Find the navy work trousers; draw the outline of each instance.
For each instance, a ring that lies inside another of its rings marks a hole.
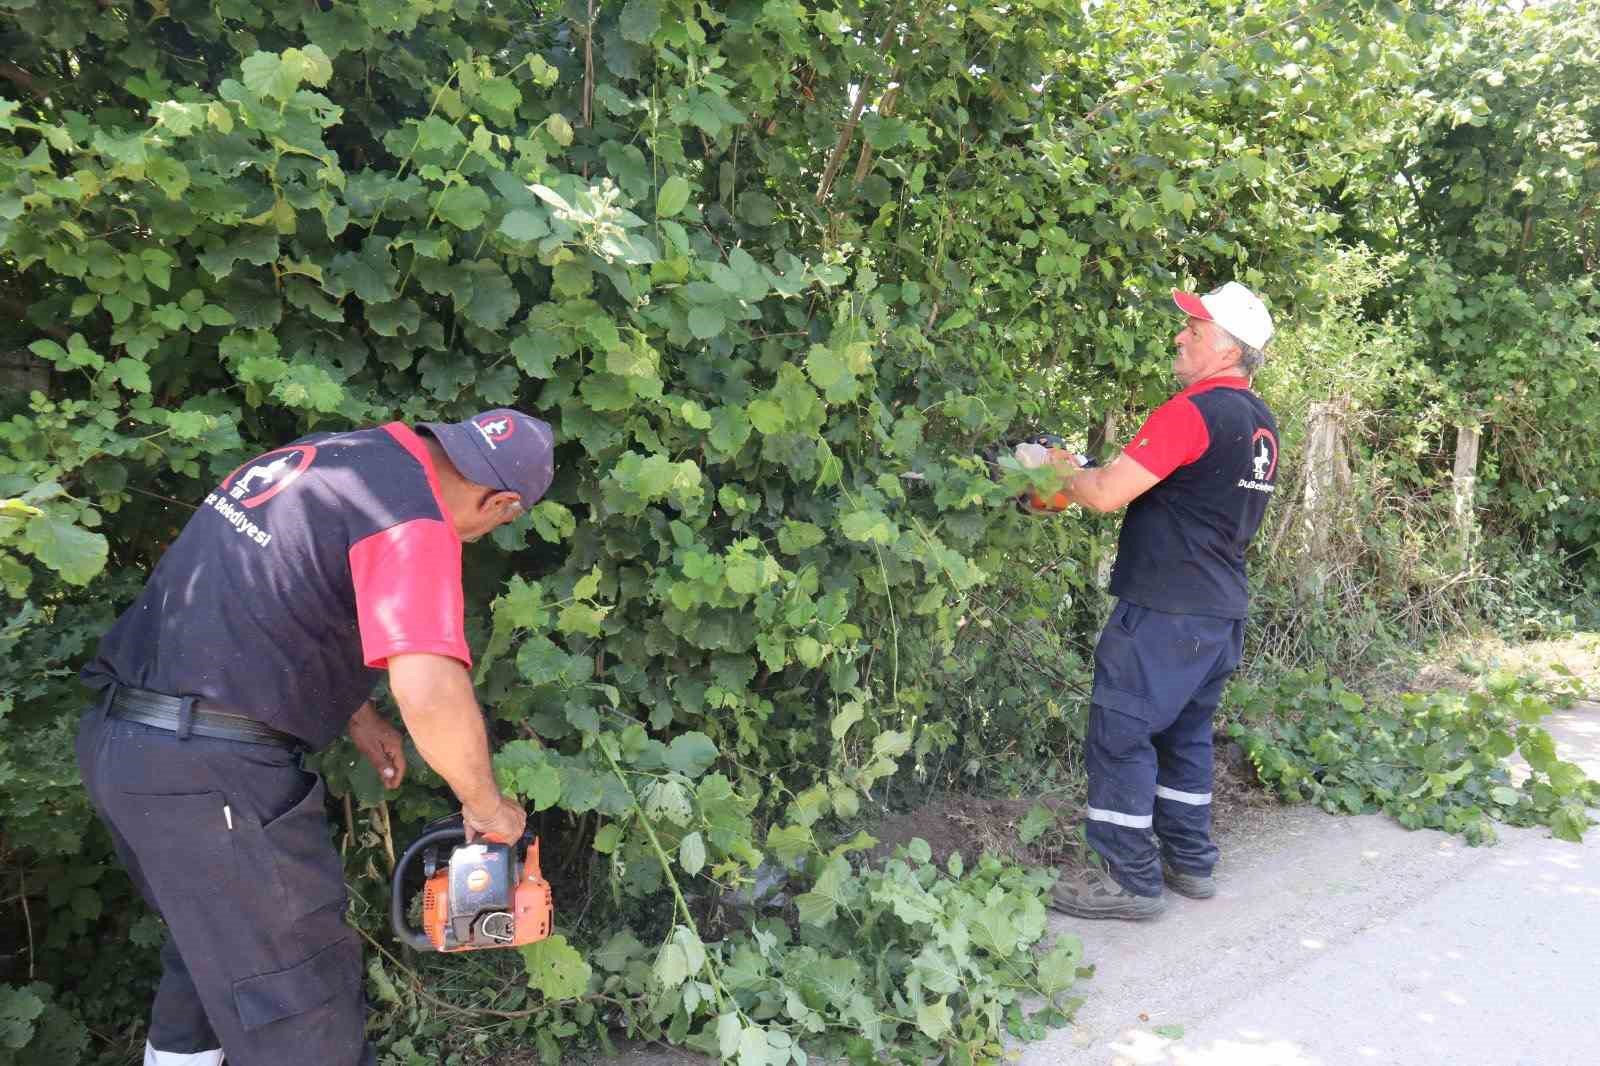
[[[1084,754],[1088,779],[1087,842],[1105,861],[1115,881],[1138,895],[1157,896],[1163,892],[1162,857],[1178,872],[1209,876],[1219,853],[1210,838],[1213,761],[1212,718],[1226,681],[1241,660],[1244,624],[1242,620],[1168,613],[1119,600],[1096,646],[1094,686]]]
[[[76,747],[87,791],[138,890],[169,927],[148,1038],[156,1062],[222,1048],[229,1066],[282,1066],[291,1062],[326,1066],[370,1066],[376,1057],[364,1039],[365,1009],[359,940],[344,920],[346,892],[341,861],[330,839],[321,777],[302,769],[298,754],[270,745],[188,736],[108,717],[100,706],[83,715]]]

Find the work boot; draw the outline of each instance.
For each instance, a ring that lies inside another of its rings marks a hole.
[[[1166,901],[1162,896],[1141,896],[1127,890],[1105,872],[1090,867],[1072,876],[1063,876],[1053,888],[1049,904],[1054,909],[1079,918],[1143,920],[1157,916],[1165,909]]]
[[[1178,871],[1163,860],[1162,867],[1163,879],[1167,887],[1180,894],[1192,899],[1209,899],[1215,895],[1216,889],[1214,878],[1209,875],[1190,874]]]

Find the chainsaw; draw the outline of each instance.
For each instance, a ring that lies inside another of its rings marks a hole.
[[[1053,434],[1041,433],[1024,439],[1007,447],[1007,454],[1015,450],[1016,444],[1029,443],[1039,445],[1047,450],[1049,463],[1069,462],[1081,469],[1094,467],[1099,464],[1092,458],[1084,454],[1070,451],[1063,437]],[[1047,496],[1036,489],[1032,489],[1016,499],[1019,510],[1029,514],[1047,514],[1063,512],[1068,508],[1069,502],[1064,492],[1056,492]]]
[[[429,825],[421,837],[407,848],[395,866],[391,886],[391,924],[398,939],[420,951],[453,952],[519,946],[542,940],[551,934],[553,921],[552,892],[540,869],[538,838],[527,832],[516,846],[482,840],[468,843],[459,815]],[[423,878],[420,932],[407,921],[408,900],[402,882],[420,854]]]

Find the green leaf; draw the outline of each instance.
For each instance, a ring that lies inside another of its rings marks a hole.
[[[49,512],[32,518],[23,530],[22,547],[44,564],[57,572],[70,584],[85,585],[104,568],[108,555],[108,541],[103,535],[86,530],[70,521]]]
[[[34,1022],[45,1012],[46,1002],[29,987],[20,987],[0,984],[0,1049],[16,1050],[24,1048],[32,1039],[35,1031]],[[49,988],[45,984],[39,988]]]
[[[789,424],[783,407],[775,400],[763,398],[751,402],[748,406],[748,415],[750,423],[764,435],[768,436],[782,432]]]
[[[678,855],[680,864],[686,873],[692,876],[697,875],[706,863],[706,850],[704,842],[699,832],[693,832],[686,835],[680,842]]]
[[[708,340],[721,334],[726,326],[726,320],[721,311],[715,308],[701,305],[693,308],[688,312],[688,324],[691,332],[697,339]]]
[[[636,44],[647,44],[660,28],[661,20],[658,0],[628,0],[621,13],[618,25],[624,38]]]
[[[520,91],[514,82],[507,78],[495,77],[480,82],[477,96],[492,109],[509,114],[514,113],[523,101]]]
[[[939,1041],[949,1033],[952,1027],[953,1017],[951,1010],[944,997],[932,1003],[922,1003],[917,1008],[916,1015],[918,1029],[931,1040]]]
[[[1076,981],[1083,954],[1082,942],[1076,937],[1070,934],[1063,933],[1058,936],[1055,946],[1037,962],[1038,988],[1048,996],[1053,997],[1071,988]]]
[[[572,144],[574,137],[574,132],[570,123],[565,116],[558,112],[550,113],[544,127],[559,146],[566,147]]]
[[[668,218],[676,215],[687,205],[691,190],[688,182],[680,176],[674,174],[663,183],[657,197],[656,212],[658,218]]]
[[[693,812],[688,791],[677,780],[663,779],[649,785],[644,795],[643,808],[646,816],[654,820],[665,820],[679,826],[687,826],[692,818]]]
[[[853,380],[853,375],[849,367],[839,355],[831,349],[821,345],[812,345],[805,362],[808,375],[819,388],[828,389],[843,381]]]
[[[913,961],[913,973],[921,979],[924,990],[939,995],[947,995],[958,991],[961,986],[961,973],[959,965],[949,950],[934,943],[926,943]]]
[[[498,231],[513,240],[526,242],[540,238],[549,232],[549,226],[544,213],[531,209],[520,209],[509,212],[502,221]]]
[[[557,768],[547,763],[542,763],[536,766],[519,769],[517,776],[517,792],[532,803],[534,811],[543,811],[555,805],[561,797],[561,777]]]
[[[766,842],[768,848],[784,863],[792,866],[802,857],[814,850],[815,846],[813,836],[807,827],[799,825],[790,825],[782,827],[774,826],[769,829]]]
[[[700,776],[714,763],[718,755],[717,748],[708,736],[698,731],[690,731],[676,736],[666,750],[665,763],[668,768],[684,774],[692,779]]]
[[[1030,844],[1055,824],[1056,818],[1055,812],[1042,804],[1034,804],[1026,813],[1019,826],[1018,835],[1022,844]]]
[[[641,956],[644,947],[630,930],[624,929],[613,934],[603,946],[591,956],[597,966],[608,973],[621,973],[629,963]]]
[[[467,320],[484,329],[494,331],[502,329],[520,307],[520,299],[510,279],[496,262],[483,259],[457,265],[458,283],[456,303]],[[460,285],[470,285],[470,294],[464,302],[460,295]]]
[[[898,533],[892,521],[880,510],[869,508],[847,513],[841,520],[841,528],[847,538],[853,541],[888,545],[894,542]]]
[[[831,736],[837,741],[842,741],[852,726],[864,717],[864,706],[858,701],[853,700],[845,703],[843,707],[835,715],[830,726]]]
[[[705,963],[705,949],[697,935],[685,926],[676,926],[668,940],[662,944],[652,970],[657,981],[666,988],[676,988],[689,978],[698,975]]]
[[[740,1014],[736,1011],[730,1011],[718,1016],[716,1032],[719,1052],[724,1060],[732,1058],[739,1048],[743,1029]]]
[[[482,188],[468,184],[457,184],[442,190],[435,194],[432,201],[435,212],[440,219],[461,230],[468,231],[478,228],[484,221],[490,206],[489,196]]]
[[[562,935],[557,934],[524,946],[520,950],[528,973],[527,982],[530,988],[540,993],[546,1001],[559,1001],[573,998],[584,993],[587,988],[591,974],[591,968],[578,951],[570,946]]]

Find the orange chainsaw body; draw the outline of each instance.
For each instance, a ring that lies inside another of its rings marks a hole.
[[[1047,496],[1036,490],[1030,490],[1027,496],[1027,506],[1029,510],[1037,512],[1064,512],[1070,504],[1065,492],[1057,492]],[[1051,465],[1068,462],[1076,466],[1083,466],[1076,454],[1062,448],[1050,447],[1048,451],[1048,461]]]
[[[529,845],[519,865],[512,847],[490,844],[462,844],[454,849],[447,864],[424,880],[421,917],[424,935],[437,952],[456,952],[526,945],[550,936],[553,923],[553,903],[550,885],[542,876],[539,860],[539,842],[535,838]]]
[[[550,937],[553,927],[553,894],[540,869],[538,838],[529,832],[514,844],[483,839],[468,843],[459,815],[433,824],[403,852],[391,875],[390,920],[396,939],[418,951],[455,952],[526,945]],[[421,929],[411,925],[408,920],[407,875],[418,858],[422,868]]]

